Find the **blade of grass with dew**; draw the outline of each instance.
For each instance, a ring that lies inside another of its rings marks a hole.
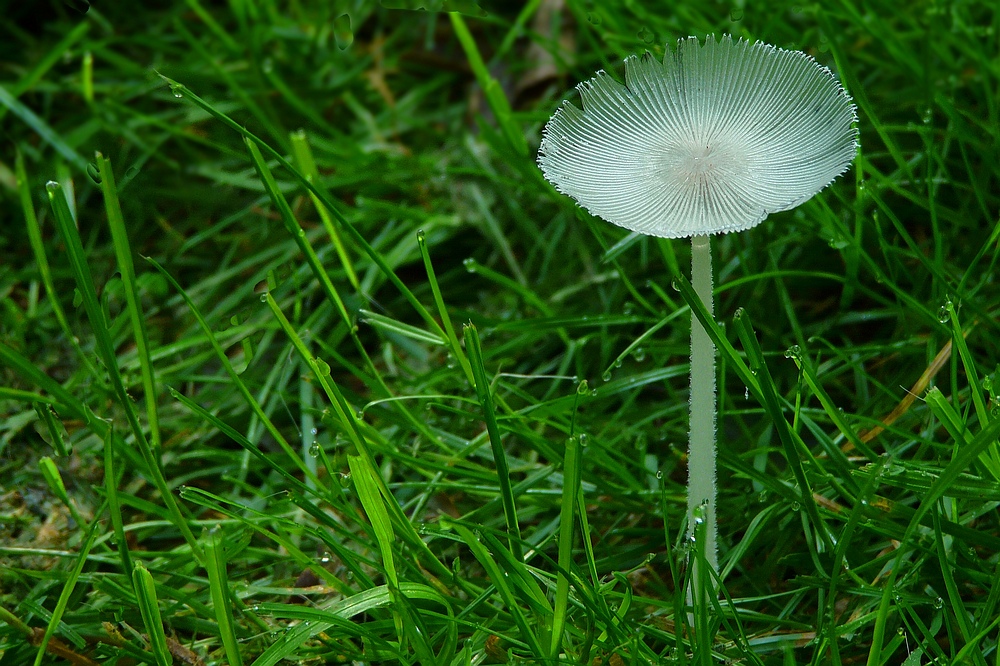
[[[376,481],[389,509],[399,535],[403,539],[421,554],[426,565],[437,575],[451,577],[451,572],[429,549],[400,508],[392,493],[380,475],[374,472],[378,467],[363,434],[361,433],[354,411],[344,397],[336,383],[331,379],[329,365],[312,355],[281,310],[269,291],[265,297],[265,301],[303,361],[310,367],[348,434],[356,450],[373,472]]]
[[[747,366],[743,359],[726,337],[724,333],[702,302],[686,277],[679,273],[673,277],[673,285],[680,293],[682,298],[697,318],[719,351],[733,368],[750,393],[762,403],[763,397],[756,377]]]
[[[46,254],[40,225],[32,202],[30,186],[25,167],[22,152],[18,146],[15,156],[15,173],[22,209],[25,219],[28,237],[34,256],[37,269],[49,299],[49,304],[63,333],[73,348],[84,367],[88,369],[93,377],[98,378],[100,374],[88,355],[82,349],[69,324],[57,295],[53,280],[52,273]]]
[[[340,260],[341,264],[352,286],[356,292],[360,290],[360,284],[352,261],[329,212],[319,198],[313,192],[308,193]],[[305,131],[301,130],[291,133],[291,143],[295,164],[304,177],[317,188],[321,187],[319,173]]]
[[[74,276],[96,343],[97,352],[104,365],[114,393],[125,414],[149,474],[176,526],[196,557],[200,558],[200,548],[165,479],[157,454],[153,451],[137,418],[130,398],[126,391],[90,270],[78,231],[70,212],[66,198],[60,184],[50,181],[46,186],[57,225],[66,245],[67,256],[72,267]]]
[[[535,614],[538,619],[541,632],[541,640],[543,645],[549,642],[548,632],[550,628],[552,609],[546,596],[541,589],[535,577],[528,569],[524,562],[516,558],[504,544],[488,530],[482,530],[480,534],[480,540],[488,549],[493,557],[493,561],[504,571],[506,579],[514,592]]]
[[[956,443],[957,447],[966,445],[972,441],[973,435],[967,428],[961,416],[950,403],[938,387],[934,386],[930,388],[924,398],[924,402]],[[983,466],[995,479],[1000,480],[1000,466],[991,454],[994,449],[990,449],[979,456],[979,461]]]
[[[344,303],[307,238],[304,230],[299,224],[287,201],[278,186],[260,151],[254,142],[245,137],[244,142],[250,153],[254,165],[266,191],[277,209],[289,233],[305,257],[313,274],[320,283],[326,296],[339,314],[358,352],[365,361],[377,389],[382,393],[383,397],[392,397],[393,394],[376,368],[359,337]],[[431,441],[436,441],[422,420],[417,418],[402,403],[394,403],[395,407],[402,413],[418,432],[422,432]],[[445,338],[444,331],[431,319],[433,325],[431,329],[440,345]]]
[[[408,621],[399,590],[400,581],[396,570],[392,547],[395,540],[390,519],[374,476],[378,474],[361,456],[348,456],[349,467],[358,498],[364,508],[377,542],[387,580],[387,586],[392,600],[393,618],[400,646],[403,647],[407,638],[412,642],[421,663],[434,663],[435,659],[432,650],[426,641],[426,634],[416,630],[413,622]]]
[[[145,566],[140,563],[136,563],[132,572],[132,580],[141,616],[147,632],[151,652],[158,666],[171,666],[173,662],[172,656],[169,650],[161,616],[153,577]]]
[[[80,577],[96,538],[100,521],[95,519],[90,525],[81,546],[73,567],[67,576],[61,592],[44,633],[38,644],[38,650],[33,666],[40,666],[46,650],[46,646],[55,633],[56,629],[67,610],[71,596]]]
[[[252,412],[260,421],[282,450],[299,470],[317,486],[321,484],[315,475],[310,476],[310,472],[308,467],[276,427],[256,399],[250,392],[241,378],[235,371],[227,355],[220,345],[211,328],[190,297],[169,272],[165,269],[155,260],[149,257],[144,258],[162,274],[174,289],[178,292],[201,327],[217,357],[238,391]]]
[[[205,568],[208,577],[209,589],[219,633],[229,666],[242,666],[243,660],[239,645],[239,638],[236,633],[227,570],[227,562],[224,543],[222,537],[222,528],[217,526],[204,535]]]
[[[955,546],[949,538],[949,546],[945,546],[941,524],[940,512],[936,505],[932,505],[930,513],[932,518],[932,534],[935,551],[938,559],[939,569],[948,597],[963,643],[967,644],[975,632],[955,579],[956,561]],[[971,662],[977,666],[987,666],[982,653],[974,653],[971,657]]]
[[[511,483],[510,472],[497,421],[495,409],[483,361],[482,348],[476,327],[470,323],[464,326],[463,335],[475,381],[475,387],[483,412],[493,454],[500,494],[507,526],[507,535],[510,549],[517,559],[523,561],[523,551],[521,545],[521,536]]]
[[[837,408],[819,380],[814,368],[808,359],[805,352],[799,349],[797,353],[792,353],[791,357],[802,373],[808,387],[819,401],[824,411],[834,425],[849,442],[869,460],[874,462],[878,457],[874,451],[861,438],[856,431],[846,420],[841,410]]]
[[[404,323],[387,316],[363,309],[358,309],[359,321],[363,320],[377,329],[391,332],[416,341],[437,346],[444,346],[448,344],[447,339],[436,335],[423,329]]]
[[[895,581],[899,574],[903,557],[912,536],[924,517],[936,502],[947,493],[949,488],[958,478],[993,442],[1000,433],[1000,419],[995,419],[975,436],[973,440],[959,450],[927,492],[920,499],[920,503],[913,515],[902,537],[888,578],[886,582],[876,616],[872,637],[872,644],[868,657],[867,666],[879,666],[882,662],[886,625],[890,615],[890,606],[895,588]]]
[[[334,627],[342,626],[350,618],[380,608],[390,606],[393,602],[388,586],[383,585],[369,589],[339,600],[323,609],[265,602],[258,605],[259,610],[283,618],[306,620],[292,627],[281,635],[278,640],[260,655],[250,666],[274,666],[293,652],[309,639]],[[451,609],[447,599],[431,587],[417,583],[401,582],[399,591],[411,600],[430,601]],[[364,623],[356,625],[356,631],[362,635]]]
[[[109,160],[98,152],[95,159],[102,184],[100,184],[120,275],[123,283],[127,309],[132,325],[132,329],[143,385],[147,419],[153,451],[159,453],[161,446],[158,410],[158,402],[159,392],[156,387],[155,375],[150,354],[150,346],[145,324],[145,316],[142,310],[132,254],[124,219],[120,206],[114,174]]]
[[[573,548],[576,498],[579,492],[582,472],[580,457],[579,437],[574,436],[567,438],[563,461],[563,484],[560,508],[560,529],[558,541],[558,568],[555,597],[552,620],[552,638],[549,656],[553,661],[557,659],[560,652],[568,614],[570,581],[569,577],[573,564]]]
[[[339,211],[328,196],[315,186],[276,151],[265,142],[247,130],[228,116],[209,104],[182,84],[161,75],[161,77],[169,86],[174,95],[186,98],[234,131],[240,134],[244,139],[253,143],[288,171],[307,190],[318,198],[346,232],[383,273],[424,320],[434,330],[443,334],[432,316],[400,279],[381,256]]]
[[[490,553],[481,542],[479,538],[463,525],[448,521],[448,525],[458,533],[464,543],[469,547],[477,561],[483,566],[504,605],[505,611],[509,613],[519,630],[521,639],[536,660],[544,660],[546,652],[543,648],[539,638],[532,629],[532,623],[520,607],[503,571],[497,564]]]
[[[211,70],[217,77],[229,90],[233,98],[237,99],[263,129],[283,150],[287,150],[287,139],[288,133],[280,118],[269,105],[267,96],[261,96],[259,102],[248,94],[245,87],[239,84],[229,69],[207,51],[200,39],[196,37],[186,28],[185,23],[178,17],[174,22],[173,27],[195,53],[199,55],[204,68]]]
[[[453,356],[457,359],[470,385],[475,383],[475,378],[469,361],[458,339],[452,322],[444,301],[430,255],[425,235],[419,230],[417,236],[418,247],[421,255],[435,304]]]
[[[811,455],[807,448],[796,446],[802,440],[794,436],[781,407],[777,391],[752,326],[749,315],[743,308],[739,308],[734,315],[735,328],[747,354],[751,371],[758,377],[759,385],[763,398],[762,403],[777,432],[785,451],[787,461],[793,472],[799,487],[802,503],[828,551],[833,549],[829,528],[820,515],[801,461],[801,455]]]
[[[978,420],[981,427],[986,427],[990,421],[990,413],[983,398],[983,393],[974,360],[970,351],[958,317],[957,310],[954,303],[949,299],[945,305],[952,332],[953,348],[957,350],[963,365]],[[996,451],[994,451],[994,458],[998,463],[1000,460]]]
[[[289,534],[297,525],[292,519],[282,519],[276,522],[284,529],[269,529],[262,524],[265,521],[275,521],[275,517],[236,501],[188,485],[181,492],[181,496],[186,500],[229,518],[235,523],[243,525],[280,546],[295,563],[313,572],[320,581],[341,593],[349,593],[350,589],[340,580],[334,572],[328,571],[316,562],[316,558],[309,556],[296,545],[297,538]],[[295,531],[311,534],[309,529]],[[250,518],[257,518],[258,522]]]

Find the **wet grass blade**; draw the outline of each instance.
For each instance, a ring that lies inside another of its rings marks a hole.
[[[507,534],[510,550],[518,560],[523,560],[520,531],[507,458],[497,421],[495,408],[484,364],[481,344],[476,327],[470,323],[464,327],[464,339],[475,381],[475,388],[483,411],[485,423],[490,440],[507,528]]]

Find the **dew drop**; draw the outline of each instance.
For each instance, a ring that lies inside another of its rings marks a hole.
[[[785,358],[789,358],[797,360],[800,360],[802,353],[800,345],[793,345],[787,349],[784,354]]]
[[[939,596],[934,599],[933,605],[935,609],[940,610],[944,607],[944,600]]]
[[[632,354],[633,359],[637,362],[643,362],[646,357],[646,353],[645,349],[641,347],[637,347]]]
[[[578,384],[577,391],[577,395],[587,395],[590,391],[589,386],[587,380],[583,380]]]
[[[425,233],[423,229],[418,229],[416,233],[417,242],[423,244],[425,241]]]
[[[268,299],[268,292],[264,292],[260,297],[260,301],[263,303],[266,303]]]
[[[938,319],[940,323],[945,324],[949,322],[950,318],[949,311],[947,305],[939,307],[938,315]]]
[[[321,447],[319,446],[318,442],[314,441],[310,447],[309,446],[308,452],[311,457],[315,458],[319,456],[321,451]]]
[[[612,378],[612,374],[610,370],[606,370],[602,375],[602,380],[605,382],[610,382]]]
[[[466,258],[463,262],[464,267],[466,268],[467,272],[472,273],[476,273],[476,263],[475,259],[471,258]]]

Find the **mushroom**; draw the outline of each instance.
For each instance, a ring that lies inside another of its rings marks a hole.
[[[754,228],[771,213],[791,209],[808,200],[848,168],[858,149],[855,106],[831,72],[805,53],[724,36],[718,41],[711,35],[701,45],[695,36],[679,40],[675,52],[668,49],[661,62],[649,54],[626,57],[624,86],[602,70],[579,86],[583,109],[565,101],[545,126],[537,161],[546,179],[592,214],[631,231],[666,238],[691,237],[693,286],[709,312],[713,312],[710,235]],[[699,322],[692,317],[691,343],[688,531],[693,536],[696,519],[706,521],[705,555],[713,570],[718,570],[716,516],[715,347]]]

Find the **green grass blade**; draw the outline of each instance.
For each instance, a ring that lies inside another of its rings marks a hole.
[[[58,422],[51,404],[34,401],[34,405],[35,411],[46,427],[52,440],[53,447],[57,455],[62,456],[66,456],[71,453],[71,449],[63,436],[65,429],[62,423]],[[25,398],[30,398],[30,395],[19,396]]]
[[[676,274],[673,279],[673,285],[680,293],[682,298],[691,310],[692,315],[696,317],[710,337],[718,350],[725,358],[725,362],[732,367],[752,395],[763,403],[763,397],[757,379],[741,356],[727,339],[723,330],[708,311],[688,280],[683,274]]]
[[[377,470],[378,466],[358,422],[355,411],[346,400],[336,383],[331,379],[329,365],[321,359],[313,356],[284,314],[269,292],[264,299],[303,361],[310,367],[359,455],[365,459],[368,467],[373,470]],[[437,575],[451,577],[451,572],[429,549],[400,508],[392,493],[380,475],[374,473],[373,478],[376,482],[388,508],[398,534],[403,539],[420,554],[425,564]]]
[[[124,524],[121,511],[121,505],[118,493],[119,476],[116,472],[114,453],[114,427],[109,427],[107,433],[104,437],[103,453],[104,461],[104,485],[115,541],[122,567],[122,571],[132,571],[133,564],[125,535]]]
[[[455,33],[465,52],[470,66],[504,135],[514,152],[519,156],[524,157],[528,156],[528,149],[522,128],[513,118],[510,104],[503,89],[497,80],[491,76],[483,60],[476,42],[460,14],[452,11],[449,15]]]
[[[958,452],[923,496],[904,533],[883,592],[873,629],[872,646],[868,657],[867,666],[879,666],[882,662],[882,652],[885,647],[885,630],[891,613],[890,608],[894,597],[895,583],[900,571],[904,555],[909,551],[907,546],[921,521],[939,499],[944,496],[959,477],[980,455],[989,448],[1000,433],[1000,419],[995,419],[969,443]]]
[[[427,245],[425,235],[422,230],[418,230],[417,235],[418,245],[432,292],[438,315],[441,320],[452,353],[460,364],[467,380],[471,385],[475,383],[475,378],[468,359],[458,339],[452,322],[443,298]]]
[[[337,310],[342,320],[349,326],[352,319],[342,299],[333,284],[327,272],[306,236],[306,232],[300,225],[257,146],[252,140],[244,137],[244,142],[250,154],[252,162],[267,193],[279,214],[287,230],[299,248],[329,301]]]
[[[137,285],[133,259],[127,231],[118,196],[114,174],[109,160],[97,152],[95,160],[101,179],[101,188],[119,271],[123,283],[127,309],[131,323],[143,385],[145,403],[151,443],[154,451],[159,452],[161,444],[157,400],[159,393],[156,386],[155,376],[150,353],[150,345],[145,324],[146,319],[141,307],[141,301]]]
[[[561,647],[563,635],[567,621],[570,582],[569,577],[573,563],[573,544],[576,500],[579,492],[582,473],[580,455],[579,438],[574,436],[567,438],[563,464],[563,479],[562,498],[560,506],[560,528],[558,542],[558,569],[556,590],[552,620],[552,639],[549,655],[552,660],[557,660]]]
[[[133,408],[132,402],[125,389],[111,339],[78,231],[71,214],[61,186],[51,180],[46,186],[57,225],[66,245],[67,253],[82,301],[95,338],[98,355],[103,363],[113,391],[126,416],[149,474],[172,518],[176,527],[195,554],[200,558],[200,548],[167,483],[156,454],[151,448]]]
[[[451,527],[458,533],[462,540],[470,549],[473,555],[484,568],[504,604],[506,612],[510,614],[520,632],[520,636],[534,657],[539,660],[544,660],[546,652],[532,628],[532,623],[522,610],[504,572],[478,538],[468,528],[454,522]]]
[[[301,471],[317,485],[321,484],[302,459],[277,428],[256,399],[251,393],[233,367],[228,356],[218,341],[212,329],[188,294],[173,277],[154,259],[146,257],[147,261],[157,269],[180,295],[201,327],[217,357],[247,405],[264,426],[267,431],[275,440],[285,454],[295,465]]]
[[[966,426],[960,415],[948,401],[939,388],[935,386],[929,389],[924,399],[928,407],[959,447],[967,445],[973,440],[973,436]],[[983,466],[995,479],[1000,480],[1000,464],[990,455],[993,448],[979,455],[979,461]]]
[[[329,197],[315,186],[276,151],[265,142],[223,113],[189,90],[186,86],[161,75],[175,95],[189,99],[198,106],[268,154],[287,170],[304,188],[317,197],[359,247],[366,253],[417,312],[433,330],[439,330],[436,321],[389,266],[382,257],[338,210]]]
[[[523,560],[520,529],[514,500],[509,467],[498,425],[490,384],[487,378],[483,357],[481,344],[476,327],[470,323],[465,326],[463,331],[465,343],[475,381],[475,387],[484,415],[484,419],[493,453],[499,487],[507,528],[507,534],[510,550],[518,560]]]
[[[957,349],[965,371],[976,413],[981,427],[986,427],[990,421],[990,413],[983,398],[983,393],[975,364],[957,315],[957,310],[954,304],[950,299],[945,306],[951,327],[953,346]]]
[[[405,630],[400,607],[402,603],[398,592],[400,583],[394,560],[392,545],[395,540],[390,520],[378,488],[379,483],[375,478],[379,472],[369,464],[368,459],[361,456],[348,456],[348,462],[356,492],[371,525],[378,545],[390,594],[393,599],[393,616],[399,641],[403,644]]]
[[[44,456],[39,461],[39,467],[43,477],[52,493],[66,506],[75,521],[80,525],[86,524],[86,521],[80,513],[75,503],[70,499],[61,475],[57,467],[51,458]]]
[[[233,615],[233,607],[228,579],[226,555],[221,526],[208,531],[204,539],[205,566],[208,577],[210,595],[220,636],[229,666],[242,666],[243,662]]]
[[[149,571],[140,563],[136,563],[132,573],[133,587],[136,595],[141,616],[146,629],[151,651],[156,662],[157,666],[172,666],[173,660],[167,642],[159,607],[154,581]]]
[[[95,519],[91,524],[81,546],[73,568],[68,574],[59,597],[53,610],[52,615],[41,640],[38,645],[38,650],[33,666],[40,666],[48,644],[67,610],[71,597],[85,565],[97,535],[97,529],[100,523]]]
[[[821,517],[801,462],[801,456],[810,454],[805,448],[797,445],[802,440],[796,438],[785,417],[774,383],[753,329],[749,315],[743,308],[739,308],[734,315],[735,327],[748,356],[751,372],[758,377],[758,384],[763,398],[762,403],[764,408],[774,425],[785,451],[787,461],[794,474],[799,487],[802,504],[809,516],[828,551],[833,550],[829,529]]]
[[[330,213],[320,199],[310,190],[309,195],[335,249],[346,274],[355,291],[360,291],[360,284],[354,266]],[[304,130],[291,133],[291,144],[296,166],[301,174],[312,184],[316,187],[321,187],[319,173]]]
[[[90,372],[96,379],[100,374],[88,355],[83,351],[69,324],[55,288],[51,269],[46,254],[40,225],[32,201],[32,196],[21,150],[17,148],[15,160],[15,173],[22,209],[25,219],[28,237],[32,250],[38,272],[43,284],[55,317],[61,329],[82,363]]]

